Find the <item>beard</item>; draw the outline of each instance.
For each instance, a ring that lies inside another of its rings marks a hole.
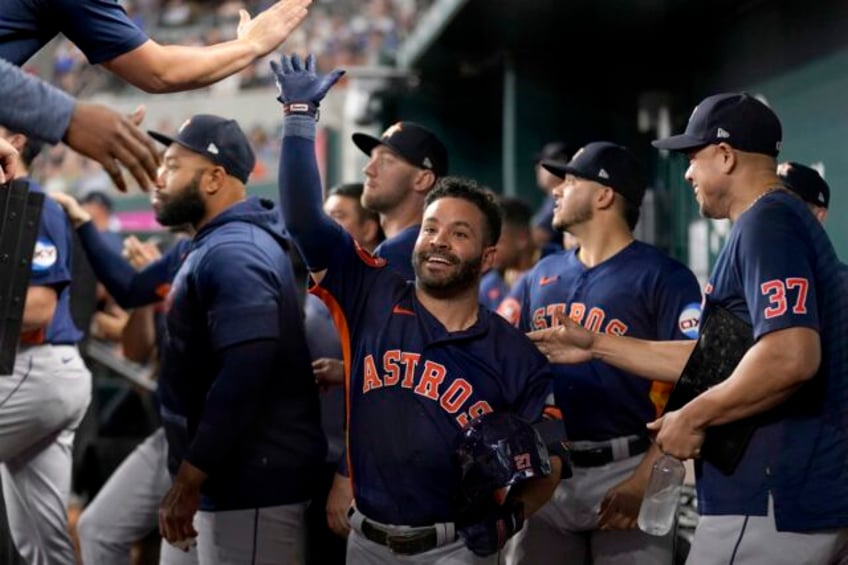
[[[412,258],[416,279],[416,285],[430,295],[437,298],[447,298],[456,296],[474,287],[478,284],[482,268],[483,254],[464,262],[454,255],[448,253],[433,251],[424,251],[414,250]],[[441,273],[434,275],[427,272],[424,264],[430,257],[437,257],[449,261],[452,266],[459,267],[452,272]]]
[[[570,211],[566,214],[560,217],[555,216],[552,222],[552,227],[560,233],[569,232],[569,228],[587,222],[593,218],[593,209],[587,205],[587,206]]]
[[[199,190],[200,178],[202,173],[198,172],[191,181],[178,192],[168,196],[167,200],[162,202],[156,214],[156,219],[162,226],[178,226],[186,224],[194,226],[203,218],[206,212],[205,203]]]

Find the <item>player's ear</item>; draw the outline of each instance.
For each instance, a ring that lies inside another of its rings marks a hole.
[[[721,159],[720,164],[721,170],[726,174],[731,173],[737,164],[738,156],[733,147],[726,143],[722,143],[718,144],[717,149],[719,159]]]
[[[481,269],[481,273],[484,273],[490,269],[494,266],[494,262],[497,245],[484,247],[482,256]]]
[[[417,192],[425,194],[433,188],[437,179],[433,171],[426,169],[419,169],[416,174],[413,180],[413,189]]]
[[[610,207],[614,204],[615,200],[615,191],[610,187],[602,186],[600,191],[599,189],[595,195],[595,200],[599,209],[606,209]]]

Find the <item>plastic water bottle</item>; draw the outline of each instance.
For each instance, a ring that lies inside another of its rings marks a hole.
[[[654,463],[650,479],[641,505],[637,523],[640,529],[649,535],[663,536],[669,533],[674,524],[685,474],[685,468],[681,460],[664,454]]]

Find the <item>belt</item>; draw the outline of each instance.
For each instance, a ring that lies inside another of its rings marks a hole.
[[[651,442],[649,438],[645,437],[632,436],[623,438],[618,438],[604,442],[573,442],[570,446],[569,454],[572,465],[580,467],[599,467],[615,461],[625,459],[643,453],[649,449]]]
[[[435,526],[416,528],[407,531],[391,529],[367,519],[353,507],[348,512],[351,525],[361,533],[366,539],[388,548],[394,553],[400,555],[414,555],[429,551],[447,543],[455,541],[456,537],[452,525],[445,524],[440,526],[449,526],[450,535],[443,536],[440,541],[439,528]]]

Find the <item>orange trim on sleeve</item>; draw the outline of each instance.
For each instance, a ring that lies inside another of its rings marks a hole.
[[[356,252],[360,259],[369,266],[378,268],[383,267],[387,264],[386,260],[382,258],[374,256],[368,251],[362,247],[360,245],[355,239],[354,244]]]
[[[551,419],[558,420],[562,420],[563,418],[562,411],[556,406],[549,405],[544,407],[543,412],[543,416]]]
[[[350,384],[352,356],[350,338],[350,332],[346,317],[341,307],[332,294],[323,287],[314,284],[310,287],[309,292],[319,298],[327,306],[339,335],[342,352],[345,379],[344,380],[345,402],[345,437],[347,464],[351,482],[353,485],[353,469],[351,464],[349,442],[350,396]]]

